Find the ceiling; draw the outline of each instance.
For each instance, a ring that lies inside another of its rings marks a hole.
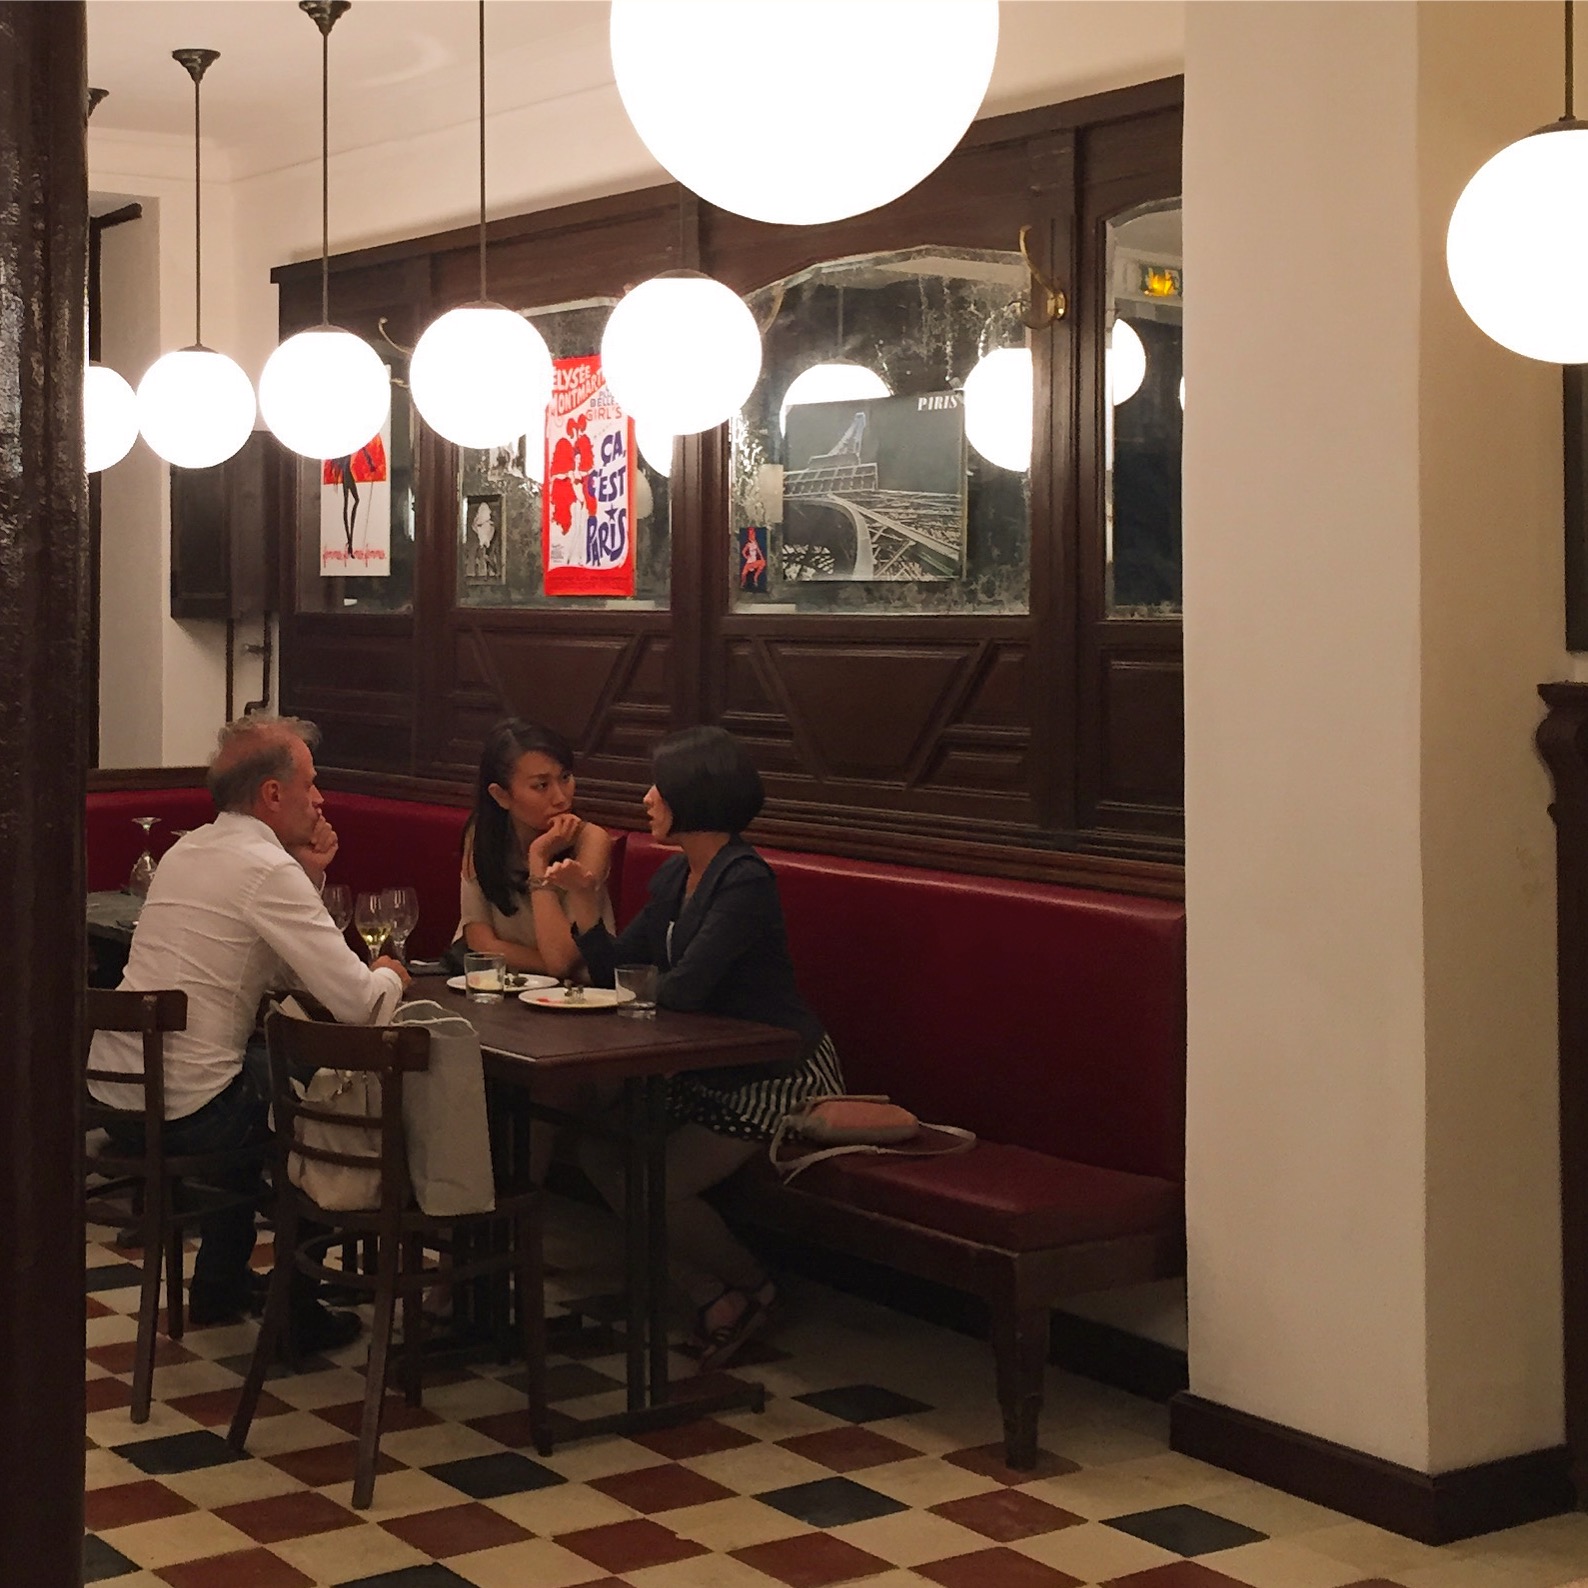
[[[94,130],[190,138],[194,103],[190,79],[169,53],[177,47],[208,47],[221,52],[203,81],[204,138],[226,148],[234,176],[296,164],[319,156],[320,34],[292,0],[90,0],[88,7],[89,82],[110,92],[94,114]],[[335,153],[474,120],[477,104],[476,5],[470,0],[357,0],[331,33],[330,143]],[[486,9],[488,104],[494,111],[551,99],[612,81],[606,46],[608,7],[604,0],[495,0]]]

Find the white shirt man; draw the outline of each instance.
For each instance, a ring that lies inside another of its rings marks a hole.
[[[214,822],[185,836],[160,860],[134,934],[122,990],[179,988],[188,994],[187,1029],[165,1037],[165,1145],[171,1153],[237,1153],[237,1171],[225,1181],[247,1191],[258,1186],[258,1149],[268,1136],[269,1083],[262,1052],[249,1046],[261,996],[286,982],[306,988],[342,1021],[360,1023],[386,1019],[409,979],[399,962],[385,957],[366,967],[329,918],[317,891],[336,848],[336,836],[324,819],[310,744],[318,735],[311,723],[255,716],[224,727],[207,781],[219,811]],[[248,1259],[254,1244],[254,1212],[246,1206],[206,1218],[193,1274],[190,1309],[195,1326],[231,1321],[251,1308]],[[300,1350],[330,1349],[357,1335],[356,1315],[327,1313],[295,1275],[293,1324]],[[91,1066],[137,1074],[142,1066],[141,1039],[130,1033],[100,1032],[92,1041]],[[114,1108],[141,1109],[142,1088],[99,1081],[94,1095]],[[134,1151],[142,1141],[141,1121],[111,1126],[112,1135]]]

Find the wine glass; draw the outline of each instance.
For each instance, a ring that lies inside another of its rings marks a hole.
[[[410,886],[388,888],[382,895],[390,924],[393,955],[400,960],[405,960],[406,941],[418,922],[419,908],[416,889]]]
[[[381,947],[390,933],[392,924],[388,915],[384,895],[378,892],[358,894],[353,919],[356,930],[365,944],[371,963],[377,958]]]
[[[134,825],[143,828],[143,849],[133,864],[127,883],[127,892],[140,897],[146,896],[156,868],[156,862],[150,850],[150,832],[153,826],[158,824],[160,818],[153,816],[139,816],[131,819]]]
[[[346,884],[326,884],[322,894],[322,900],[331,919],[340,932],[345,933],[352,920],[353,910],[353,902],[351,890]]]

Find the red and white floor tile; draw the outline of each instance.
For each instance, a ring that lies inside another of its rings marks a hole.
[[[766,1412],[722,1415],[639,1439],[605,1438],[567,1443],[546,1459],[531,1452],[514,1368],[478,1367],[427,1385],[422,1411],[391,1398],[373,1508],[351,1509],[354,1440],[362,1388],[363,1344],[270,1381],[244,1457],[222,1438],[254,1337],[253,1324],[189,1331],[181,1343],[161,1339],[152,1416],[140,1427],[127,1416],[138,1268],[102,1228],[90,1228],[85,1581],[131,1588],[817,1588],[839,1583],[950,1588],[1391,1588],[1547,1588],[1588,1577],[1588,1516],[1573,1515],[1438,1549],[1420,1545],[1169,1451],[1164,1408],[1054,1371],[1037,1471],[1015,1474],[1002,1465],[987,1349],[976,1342],[810,1284],[794,1289],[792,1316],[770,1345],[753,1348],[736,1371],[768,1385]],[[599,1291],[612,1248],[591,1210],[558,1202],[552,1222],[553,1299]],[[553,1359],[553,1400],[566,1415],[589,1415],[621,1404],[620,1355]]]

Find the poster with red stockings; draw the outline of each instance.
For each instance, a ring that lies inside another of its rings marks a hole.
[[[631,597],[635,582],[633,486],[634,425],[612,398],[597,355],[555,360],[553,391],[546,417],[542,528],[544,588],[547,595]]]

